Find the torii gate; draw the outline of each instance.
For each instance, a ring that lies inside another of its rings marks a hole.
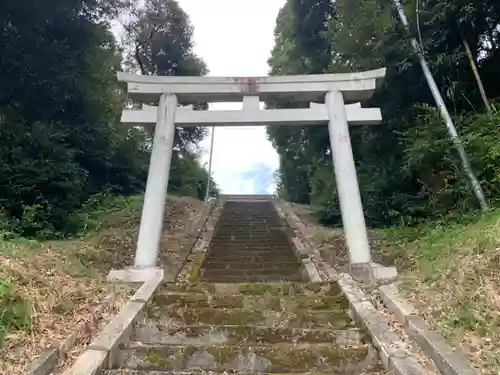
[[[135,259],[134,272],[143,275],[131,277],[141,279],[156,267],[163,222],[164,205],[169,177],[175,126],[185,127],[206,126],[288,125],[303,126],[328,124],[333,160],[344,230],[349,254],[350,268],[353,274],[372,274],[372,261],[350,139],[348,125],[375,125],[381,122],[381,113],[379,108],[362,108],[358,105],[345,105],[369,99],[385,75],[385,68],[358,73],[257,77],[194,77],[146,76],[117,72],[118,81],[127,83],[129,97],[136,102],[159,103],[158,107],[145,105],[139,110],[124,109],[122,115],[122,123],[130,125],[155,126],[153,144]],[[243,110],[215,111],[194,111],[192,106],[178,107],[179,102],[191,104],[213,102],[243,102]],[[285,99],[289,101],[311,102],[310,108],[300,109],[281,109],[261,110],[258,102],[271,99]]]

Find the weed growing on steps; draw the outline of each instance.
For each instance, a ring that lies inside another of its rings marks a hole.
[[[12,331],[29,331],[31,328],[32,317],[31,307],[28,301],[16,295],[15,290],[15,286],[12,278],[7,278],[5,279],[0,279],[0,347],[2,347],[5,337]]]

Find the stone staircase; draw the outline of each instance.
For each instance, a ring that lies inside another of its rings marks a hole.
[[[164,283],[157,291],[142,320],[134,328],[132,340],[122,346],[112,369],[106,371],[106,375],[152,375],[225,373],[258,374],[273,373],[282,374],[312,373],[319,374],[381,374],[377,356],[365,331],[356,327],[349,315],[349,306],[337,283],[313,283],[305,281],[301,263],[295,255],[279,217],[271,202],[259,202],[226,202],[200,273],[202,281],[191,283]]]
[[[220,282],[224,283],[235,282],[263,282],[302,281],[306,280],[303,267],[291,245],[290,240],[286,233],[286,227],[279,216],[272,202],[271,200],[250,202],[246,201],[228,201],[224,203],[223,210],[219,218],[215,232],[208,249],[207,254],[199,272],[200,281]]]
[[[118,369],[106,371],[108,375],[130,374],[139,375],[158,375],[176,373],[224,372],[249,374],[264,373],[299,373],[360,374],[377,370],[375,354],[364,332],[355,327],[347,312],[347,302],[335,283],[292,283],[214,284],[210,283],[172,284],[165,283],[157,293],[148,309],[146,319],[136,327],[133,341],[121,349]]]

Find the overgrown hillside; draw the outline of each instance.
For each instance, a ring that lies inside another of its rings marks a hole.
[[[380,126],[350,128],[362,198],[368,223],[375,227],[416,224],[449,216],[473,212],[478,207],[461,165],[437,110],[417,58],[410,45],[409,38],[396,15],[392,1],[358,0],[288,0],[278,15],[275,32],[275,46],[269,61],[272,75],[360,71],[386,67],[387,73],[383,87],[367,105],[381,107],[384,120]],[[455,120],[473,167],[492,205],[498,200],[500,163],[497,138],[500,115],[496,107],[482,101],[470,60],[476,64],[490,102],[500,96],[498,87],[500,58],[499,24],[500,20],[500,2],[493,0],[481,1],[437,1],[408,0],[403,2],[412,27],[411,34],[420,40],[433,75]],[[321,205],[320,217],[323,223],[340,226],[340,215],[335,186],[327,127],[302,129],[274,126],[268,128],[269,136],[281,158],[279,174],[281,196],[293,202]],[[290,106],[290,103],[267,103],[271,106]],[[468,56],[466,45],[473,51]]]
[[[116,71],[122,69],[143,74],[182,75],[201,75],[206,73],[205,64],[192,51],[192,28],[186,15],[174,0],[149,0],[141,7],[134,3],[110,0],[72,0],[63,2],[35,0],[20,4],[10,1],[1,1],[0,10],[0,204],[6,220],[2,229],[24,236],[40,238],[58,238],[77,233],[87,226],[84,206],[93,205],[100,194],[126,196],[144,192],[153,135],[142,129],[125,127],[120,124],[120,114],[125,105],[135,105],[126,101],[126,95],[116,81]],[[201,127],[177,131],[170,183],[170,192],[204,198],[208,174],[198,161],[198,144],[205,134]],[[124,42],[119,45],[112,33],[111,20],[126,18]]]
[[[102,304],[110,294],[114,293],[116,298],[104,316],[104,322],[120,308],[124,298],[134,291],[131,287],[109,284],[105,278],[109,270],[125,268],[133,264],[143,198],[139,196],[127,198],[111,198],[102,203],[99,210],[87,212],[94,225],[87,234],[69,240],[49,241],[40,241],[17,238],[0,240],[0,324],[0,373],[25,374],[27,369],[44,350],[57,346],[85,321],[89,321],[94,310]],[[169,197],[165,212],[164,233],[161,244],[160,263],[167,271],[178,269],[188,253],[206,213],[207,205],[194,198]],[[93,332],[86,332],[78,341],[76,349],[71,350],[67,361],[78,355]]]

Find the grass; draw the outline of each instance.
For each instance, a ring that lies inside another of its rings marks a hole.
[[[2,342],[9,331],[27,331],[31,330],[32,316],[31,306],[29,302],[15,293],[15,287],[12,278],[7,278],[5,279],[0,279],[0,343]]]
[[[470,353],[471,359],[487,373],[498,374],[500,370],[500,211],[496,210],[484,216],[466,219],[462,222],[427,225],[414,229],[405,228],[379,231],[375,233],[375,248],[380,258],[395,264],[403,275],[402,288],[431,324],[441,332],[453,345],[462,347],[466,353]]]
[[[70,335],[77,325],[87,320],[92,311],[112,292],[118,295],[117,303],[118,307],[133,290],[120,285],[106,283],[105,277],[110,269],[127,267],[133,262],[142,206],[142,196],[106,200],[88,213],[88,231],[75,238],[57,241],[36,241],[23,238],[13,238],[9,232],[5,237],[0,233],[0,335],[0,373],[25,373],[33,360],[45,350],[58,344]],[[180,260],[192,234],[193,224],[199,219],[202,203],[193,198],[169,197],[166,205],[162,246],[165,250],[161,255],[163,262],[175,264],[177,256]]]
[[[458,221],[450,222],[431,223],[414,228],[397,228],[369,231],[373,255],[376,261],[386,265],[396,265],[400,274],[402,290],[432,326],[442,333],[445,338],[455,347],[460,347],[485,374],[500,374],[500,210],[495,210],[484,216],[465,217]],[[295,211],[302,219],[309,222],[314,229],[312,239],[323,254],[323,258],[341,269],[347,264],[347,253],[342,231],[319,226],[310,216],[311,208],[294,206]]]

